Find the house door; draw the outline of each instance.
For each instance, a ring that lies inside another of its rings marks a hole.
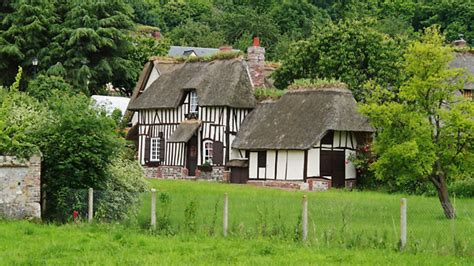
[[[197,168],[198,150],[198,143],[197,136],[195,135],[188,141],[187,146],[187,153],[186,166],[188,170],[188,175],[191,176],[195,176],[196,166]]]
[[[249,169],[247,168],[235,167],[231,169],[231,171],[230,182],[233,183],[243,184],[247,183],[248,179]]]
[[[341,188],[345,187],[345,155],[344,151],[328,151],[322,150],[320,156],[320,172],[321,176],[331,176],[332,183],[332,187]]]

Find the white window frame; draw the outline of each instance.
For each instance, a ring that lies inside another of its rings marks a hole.
[[[211,140],[205,140],[203,143],[203,152],[204,162],[209,162],[211,165],[213,162],[213,141]],[[208,146],[210,143],[210,149]]]
[[[190,113],[198,113],[198,99],[197,92],[194,90],[193,90],[189,92],[189,93]]]
[[[159,162],[160,160],[161,154],[161,139],[159,138],[151,138],[150,141],[150,161],[155,162]]]

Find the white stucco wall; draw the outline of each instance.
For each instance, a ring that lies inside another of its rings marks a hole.
[[[287,180],[303,180],[304,178],[304,151],[290,151],[292,150],[288,151],[287,170]]]
[[[357,152],[350,150],[345,150],[345,157],[346,161],[345,168],[345,175],[346,179],[349,179],[356,178],[356,169],[352,162],[349,159],[349,158],[351,154],[355,154]]]
[[[257,179],[258,165],[258,153],[256,152],[250,152],[249,159],[249,178],[252,179]]]
[[[148,79],[146,83],[144,91],[145,90],[159,77],[159,74],[156,68],[153,67],[153,68]]]
[[[278,151],[277,166],[277,180],[285,180],[286,176],[287,164],[287,152],[285,151]]]
[[[268,150],[270,151],[267,151],[266,172],[266,178],[269,179],[274,179],[275,177],[275,167],[276,151],[272,150]]]
[[[258,178],[261,179],[265,179],[266,173],[266,169],[265,167],[262,167],[258,168]]]
[[[313,149],[315,148],[308,150],[308,163],[307,176],[310,177],[316,177],[320,175],[320,149]]]
[[[241,157],[238,149],[233,149],[233,147],[230,151],[230,160],[235,159],[240,159],[243,157]],[[235,138],[235,136],[233,135],[229,135],[229,141],[230,145],[232,144]],[[243,155],[245,153],[244,151]]]

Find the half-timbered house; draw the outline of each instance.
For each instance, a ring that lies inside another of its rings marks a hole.
[[[240,59],[218,60],[210,62],[192,62],[178,63],[174,70],[161,75],[129,105],[129,109],[136,112],[138,124],[138,155],[141,164],[155,170],[151,175],[171,177],[194,176],[200,172],[195,170],[201,165],[212,165],[214,178],[221,177],[226,163],[231,156],[230,144],[239,130],[242,122],[246,116],[256,105],[249,73],[246,62]]]
[[[238,152],[241,158],[232,160],[228,165],[231,169],[231,182],[238,183],[244,183],[251,181],[303,182],[308,181],[321,188],[353,186],[356,180],[356,169],[349,159],[351,155],[356,153],[357,145],[370,138],[373,129],[366,118],[359,114],[356,107],[356,102],[350,91],[344,88],[331,88],[326,88],[289,91],[275,102],[265,103],[260,104],[245,120],[232,145]]]
[[[222,179],[226,163],[235,156],[230,147],[244,119],[257,104],[252,88],[269,85],[265,75],[265,49],[259,45],[259,40],[255,37],[254,45],[248,48],[246,60],[240,57],[223,60],[189,62],[177,61],[172,59],[162,60],[152,60],[145,65],[131,99],[127,114],[133,125],[128,138],[136,140],[138,148],[138,159],[145,168],[148,176],[153,177],[178,178],[206,175],[207,178]],[[232,52],[231,46],[221,52]]]

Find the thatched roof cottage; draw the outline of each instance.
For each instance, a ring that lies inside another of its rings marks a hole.
[[[349,160],[350,155],[355,153],[358,143],[362,143],[374,130],[370,125],[367,119],[359,114],[356,107],[356,102],[349,90],[330,86],[326,88],[297,90],[288,92],[276,102],[264,103],[251,112],[244,122],[231,148],[237,149],[248,158],[248,176],[235,177],[235,182],[247,182],[244,180],[305,181],[312,179],[321,180],[327,186],[342,187],[354,185],[356,177],[356,169]],[[229,166],[236,166],[236,162],[231,162]]]

